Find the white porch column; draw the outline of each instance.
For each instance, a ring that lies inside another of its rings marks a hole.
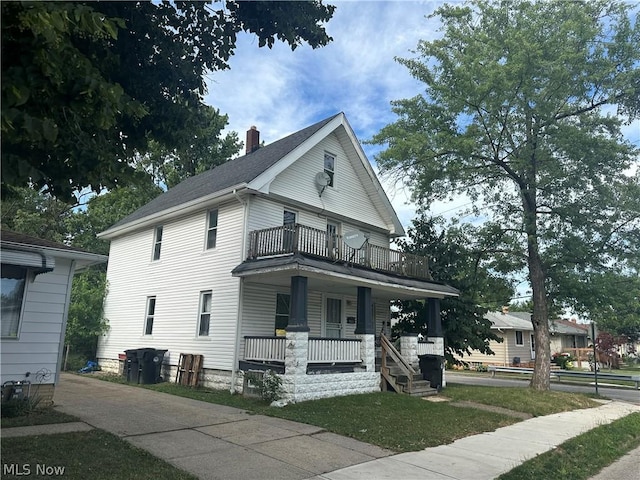
[[[360,354],[362,362],[362,369],[368,372],[375,372],[375,335],[371,334],[360,334],[356,336],[360,339]]]
[[[286,331],[286,338],[285,361],[285,375],[290,376],[306,375],[308,360],[308,332],[300,331]]]
[[[418,344],[418,338],[417,334],[403,334],[400,338],[400,352],[405,359],[414,367],[418,367],[419,363],[419,360],[417,352]]]

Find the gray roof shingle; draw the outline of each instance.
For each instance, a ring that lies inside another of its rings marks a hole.
[[[229,161],[203,173],[186,179],[113,225],[110,229],[133,222],[168,209],[243,183],[248,183],[266,170],[309,138],[338,115],[339,113],[274,142],[255,151]]]

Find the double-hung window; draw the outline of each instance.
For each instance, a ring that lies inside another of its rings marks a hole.
[[[1,294],[1,336],[4,338],[17,338],[24,299],[25,288],[28,271],[26,267],[6,264],[1,265],[1,286],[0,290]]]
[[[214,209],[209,211],[207,215],[207,222],[206,245],[206,249],[211,249],[215,248],[216,244],[217,235],[218,219],[218,210]]]
[[[523,333],[522,331],[515,331],[515,342],[516,346],[524,346]]]
[[[200,293],[200,305],[198,335],[201,336],[209,336],[212,304],[212,291],[204,291]]]
[[[329,186],[334,187],[335,159],[335,155],[332,154],[325,151],[324,156],[324,172],[328,175],[330,179],[328,185]]]
[[[276,296],[276,303],[275,326],[275,334],[278,336],[282,336],[286,335],[286,327],[288,326],[290,313],[290,295],[278,293]]]
[[[145,335],[152,335],[153,331],[153,327],[155,314],[156,302],[156,296],[147,297],[146,315],[145,326]]]
[[[159,260],[160,258],[162,241],[163,233],[163,226],[156,226],[154,233],[154,241],[153,260]]]

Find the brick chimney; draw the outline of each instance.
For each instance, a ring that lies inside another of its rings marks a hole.
[[[248,154],[253,152],[259,148],[260,138],[260,132],[258,131],[256,126],[251,126],[246,135],[246,153]]]

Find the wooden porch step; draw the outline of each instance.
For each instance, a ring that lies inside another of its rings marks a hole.
[[[398,382],[398,385],[402,386],[403,390],[403,393],[409,394],[411,396],[417,396],[421,397],[438,394],[437,389],[431,387],[429,381],[425,380],[420,380],[412,382],[412,388],[409,390],[406,383]]]

